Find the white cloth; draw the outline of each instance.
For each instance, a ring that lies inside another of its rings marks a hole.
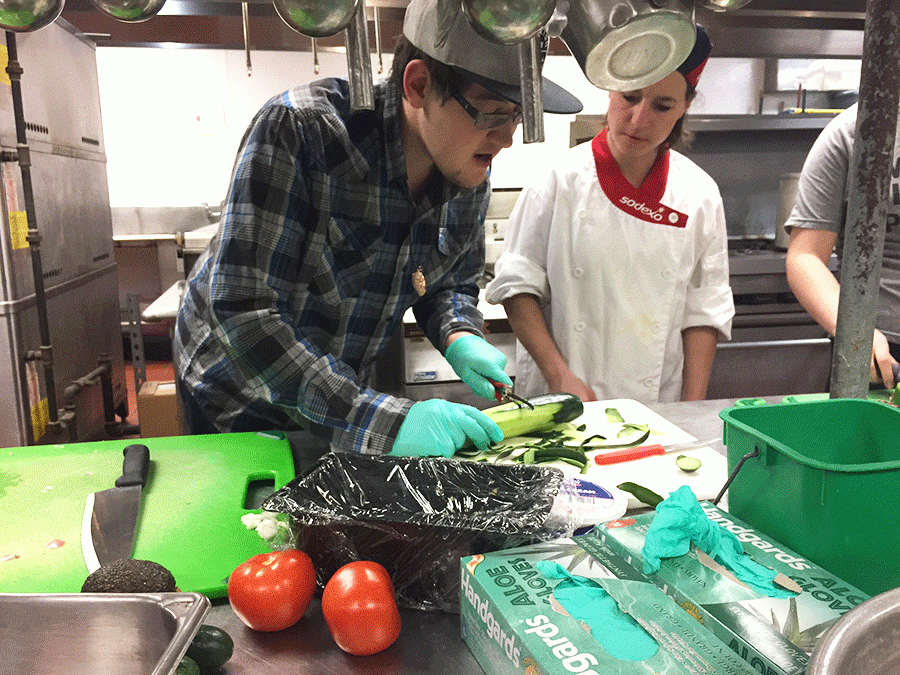
[[[710,325],[729,340],[734,307],[729,281],[727,235],[722,202],[716,183],[693,162],[675,151],[661,157],[639,190],[626,182],[611,156],[607,157],[601,187],[592,147],[596,141],[571,148],[562,163],[537,183],[523,190],[510,218],[505,250],[495,265],[495,277],[486,288],[486,299],[495,304],[522,292],[539,297],[550,332],[571,370],[594,390],[599,399],[630,398],[643,402],[672,401],[680,399],[683,365],[682,329]],[[525,348],[518,342],[515,369],[517,394],[528,397],[548,391],[546,382]],[[605,134],[600,133],[606,154]]]

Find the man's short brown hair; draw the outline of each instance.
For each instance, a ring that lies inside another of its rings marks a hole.
[[[403,83],[404,73],[407,65],[412,61],[418,59],[424,61],[431,75],[432,84],[438,94],[442,97],[443,101],[447,101],[453,93],[463,93],[469,84],[463,76],[451,66],[436,60],[418,48],[401,35],[398,39],[394,54],[391,70],[389,78],[403,95],[404,88]]]

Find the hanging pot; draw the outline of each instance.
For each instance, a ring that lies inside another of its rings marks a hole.
[[[651,85],[673,72],[687,57],[692,49],[696,38],[693,0],[571,0],[566,17],[566,25],[560,36],[576,59],[589,81],[599,88],[617,91],[628,91]]]
[[[358,4],[358,0],[272,0],[278,15],[290,28],[307,36],[315,38],[329,37],[345,29],[354,18]]]
[[[91,0],[92,5],[105,14],[117,20],[130,23],[138,23],[148,20],[157,14],[163,7],[165,0]]]
[[[462,0],[462,6],[472,27],[485,38],[503,44],[517,44],[529,39],[538,33],[550,19],[556,6],[556,0]]]
[[[702,6],[717,11],[728,11],[736,9],[748,4],[751,0],[702,0]]]
[[[13,32],[32,32],[44,27],[55,21],[61,14],[64,4],[63,0],[6,0],[0,4],[0,28]]]

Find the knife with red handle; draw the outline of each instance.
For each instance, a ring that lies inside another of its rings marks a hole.
[[[594,460],[597,465],[605,465],[638,459],[656,455],[661,455],[676,451],[683,451],[707,446],[719,439],[715,438],[707,440],[687,442],[669,446],[664,446],[660,444],[643,445],[595,455]]]

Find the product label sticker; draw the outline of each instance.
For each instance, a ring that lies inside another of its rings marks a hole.
[[[29,245],[26,237],[28,230],[27,215],[19,206],[15,168],[18,164],[12,163],[1,163],[0,168],[0,176],[2,180],[9,222],[11,246],[13,250],[27,248]]]
[[[24,249],[29,247],[27,239],[28,227],[27,216],[24,211],[13,211],[8,214],[9,218],[11,245],[12,249]]]
[[[30,410],[33,434],[33,440],[38,441],[45,434],[47,425],[49,420],[49,406],[47,398],[41,398],[40,393],[40,382],[38,374],[38,366],[36,361],[28,361],[26,365],[26,375],[27,379]]]
[[[11,80],[6,69],[9,62],[7,46],[0,46],[0,84],[11,86]]]

